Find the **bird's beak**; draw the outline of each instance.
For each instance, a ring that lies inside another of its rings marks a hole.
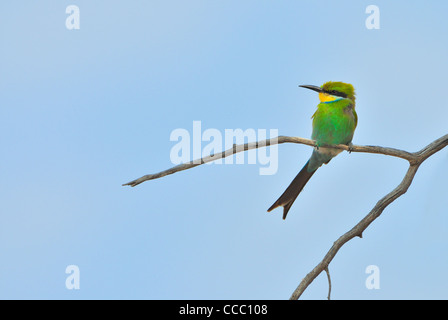
[[[320,93],[323,92],[322,88],[317,86],[311,85],[299,85],[299,87],[300,87],[312,90]]]

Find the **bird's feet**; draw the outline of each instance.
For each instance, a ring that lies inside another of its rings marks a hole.
[[[347,144],[348,148],[348,150],[346,150],[350,153],[349,154],[353,151],[353,145],[351,142]]]

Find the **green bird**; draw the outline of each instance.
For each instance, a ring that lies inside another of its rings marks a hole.
[[[332,158],[339,154],[342,150],[320,147],[322,145],[341,144],[350,145],[356,128],[358,119],[355,109],[355,93],[354,88],[351,84],[340,82],[334,82],[330,81],[325,83],[321,87],[310,85],[299,85],[301,87],[313,90],[319,93],[320,104],[319,102],[316,112],[312,115],[313,123],[312,139],[316,141],[316,147],[313,151],[309,160],[280,197],[268,210],[269,212],[278,207],[283,206],[283,219],[286,219],[287,214],[295,200],[306,184],[316,171],[323,164],[328,164]]]

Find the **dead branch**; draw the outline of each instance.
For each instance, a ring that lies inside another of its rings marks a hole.
[[[401,158],[409,161],[409,167],[407,172],[400,184],[393,190],[377,202],[373,209],[357,224],[353,228],[336,240],[321,262],[309,273],[302,280],[291,296],[289,300],[297,300],[318,275],[324,271],[326,271],[329,284],[328,300],[330,298],[331,288],[331,281],[328,266],[342,246],[353,238],[358,237],[362,238],[362,234],[371,223],[381,215],[385,208],[408,190],[419,167],[425,160],[448,145],[448,134],[434,141],[419,151],[413,153],[406,151],[392,148],[376,146],[340,145],[325,145],[319,146],[345,150],[351,152],[355,152],[379,154]],[[298,137],[279,136],[275,138],[238,145],[233,145],[233,147],[220,153],[191,161],[154,174],[149,174],[122,185],[134,187],[143,182],[163,177],[174,173],[192,168],[203,164],[230,156],[237,153],[253,149],[285,143],[291,143],[302,144],[315,147],[315,141]]]
[[[434,141],[420,151],[412,153],[406,152],[406,160],[408,160],[410,164],[408,171],[399,185],[393,190],[377,202],[373,209],[356,225],[353,228],[336,240],[321,262],[310,272],[303,279],[290,297],[290,300],[297,300],[318,275],[323,271],[328,270],[328,266],[342,246],[353,238],[358,237],[362,238],[362,235],[364,231],[374,220],[378,218],[387,206],[406,192],[411,184],[416,173],[421,163],[435,153],[439,151],[448,145],[448,134]],[[401,154],[401,151],[397,150],[396,151]]]
[[[134,187],[143,182],[150,180],[156,179],[181,171],[193,168],[200,165],[227,157],[237,153],[263,147],[286,143],[291,143],[302,144],[314,147],[317,143],[313,140],[298,137],[280,136],[275,138],[238,145],[233,145],[233,147],[223,152],[181,164],[166,170],[153,174],[148,174],[122,185]],[[322,145],[319,147],[326,147],[340,149],[352,152],[373,153],[397,157],[410,161],[414,160],[414,154],[401,150],[376,146],[360,146],[354,145],[350,146],[344,145]]]

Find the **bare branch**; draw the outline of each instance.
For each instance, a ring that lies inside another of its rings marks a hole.
[[[181,171],[193,168],[200,165],[230,156],[237,153],[249,150],[278,144],[289,143],[302,144],[314,147],[317,143],[313,140],[298,137],[280,136],[275,138],[238,145],[233,145],[233,147],[220,153],[191,161],[154,174],[148,174],[122,185],[134,187],[143,182],[150,180],[156,179]],[[354,145],[350,146],[344,145],[322,145],[319,147],[324,147],[340,149],[352,152],[373,153],[397,157],[407,160],[411,162],[417,159],[423,150],[417,153],[412,153],[402,150],[377,146],[360,146]],[[448,140],[448,135],[447,135],[437,140]]]
[[[356,225],[353,228],[336,240],[321,262],[310,272],[305,276],[291,296],[290,300],[297,300],[307,288],[321,272],[326,271],[329,284],[328,300],[330,299],[331,287],[331,281],[328,266],[342,246],[353,238],[358,237],[362,238],[363,233],[370,224],[381,215],[385,208],[408,190],[421,163],[434,154],[448,145],[448,134],[434,141],[424,148],[414,153],[397,149],[377,146],[337,145],[322,145],[318,147],[334,148],[354,152],[381,154],[396,157],[407,160],[410,165],[406,174],[400,184],[393,190],[377,202],[373,209]],[[202,164],[224,158],[243,151],[285,143],[293,143],[306,145],[316,147],[315,141],[298,137],[279,136],[275,138],[239,145],[235,145],[231,148],[218,154],[212,155],[170,168],[155,174],[149,174],[122,185],[133,187],[145,181],[160,178],[174,173],[192,168]]]
[[[323,271],[327,271],[328,266],[342,246],[355,237],[361,237],[364,231],[374,220],[378,218],[387,206],[406,192],[411,184],[420,164],[433,154],[439,151],[448,145],[448,135],[446,135],[436,140],[418,152],[410,154],[411,156],[409,160],[410,164],[408,171],[399,185],[393,190],[377,202],[373,209],[356,225],[350,230],[335,241],[333,245],[324,257],[322,261],[301,281],[299,285],[290,297],[290,300],[297,300],[318,275]]]
[[[155,179],[163,177],[174,173],[192,168],[210,162],[230,156],[237,153],[249,150],[273,145],[281,143],[278,138],[271,138],[273,139],[268,139],[257,142],[253,142],[240,145],[233,145],[233,147],[220,153],[212,155],[199,159],[194,160],[183,164],[178,165],[169,169],[165,170],[155,174],[149,174],[122,185],[123,186],[129,186],[134,187],[139,184],[146,181]],[[315,143],[311,140],[299,138],[299,139],[303,140],[302,143],[306,144],[310,142],[312,146]]]

